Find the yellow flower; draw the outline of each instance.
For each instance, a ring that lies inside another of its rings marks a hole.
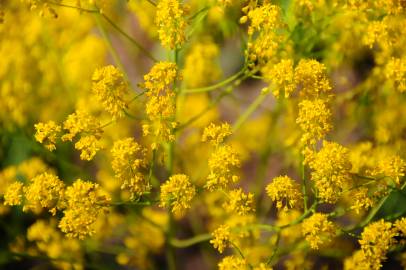
[[[124,116],[124,110],[128,107],[124,99],[128,91],[128,84],[125,79],[123,73],[114,66],[110,65],[97,69],[93,74],[92,79],[93,83],[92,85],[92,89],[94,93],[107,112],[111,114],[113,119],[120,118]]]
[[[165,183],[161,185],[160,204],[161,207],[169,207],[176,216],[181,216],[184,214],[185,210],[191,208],[191,202],[194,197],[196,193],[195,187],[191,184],[188,176],[183,174],[177,174],[171,176]]]
[[[159,0],[157,5],[156,18],[156,23],[158,30],[159,38],[163,47],[173,50],[182,46],[186,39],[185,31],[187,24],[185,17],[186,10],[179,1],[175,0]]]
[[[63,218],[60,220],[59,227],[68,237],[76,237],[83,240],[85,237],[95,233],[94,224],[100,215],[107,211],[107,206],[110,199],[107,195],[101,194],[100,185],[78,179],[72,185],[67,188],[65,193],[66,203],[66,207]]]
[[[276,55],[281,38],[281,35],[276,30],[282,26],[281,16],[281,11],[278,6],[267,3],[265,3],[261,6],[255,6],[250,3],[241,10],[247,14],[240,19],[240,22],[243,23],[250,20],[250,23],[248,27],[248,33],[250,40],[247,45],[247,49],[245,53],[248,59],[250,67],[257,65],[262,66],[272,60]]]
[[[362,188],[357,188],[355,191],[351,192],[351,199],[352,205],[351,203],[350,209],[355,210],[356,213],[359,214],[361,209],[367,210],[368,209],[374,205],[374,201],[370,196],[368,193],[368,188],[366,188],[360,187]]]
[[[299,185],[293,180],[287,176],[280,176],[273,179],[271,183],[266,187],[267,194],[271,198],[273,202],[276,202],[276,206],[279,210],[283,208],[286,212],[289,208],[293,208],[301,205],[302,200],[302,196]]]
[[[213,239],[210,240],[210,242],[213,246],[215,248],[220,252],[218,253],[223,253],[224,249],[227,248],[228,245],[230,240],[230,227],[226,225],[223,225],[218,228],[212,233]]]
[[[322,139],[332,128],[331,121],[331,112],[327,105],[326,101],[322,99],[318,99],[310,100],[304,99],[299,104],[299,113],[295,123],[299,124],[299,125],[303,132],[301,139],[302,144],[305,145],[309,144],[312,145],[316,144],[318,140]]]
[[[388,81],[391,85],[401,93],[406,92],[406,59],[405,57],[403,58],[392,58],[387,64],[385,68],[385,74]]]
[[[305,238],[309,243],[312,249],[318,249],[320,245],[330,242],[335,235],[336,231],[336,228],[333,222],[329,221],[326,214],[316,213],[311,216],[302,222],[302,233]]]
[[[259,265],[253,268],[253,270],[273,270],[273,268],[264,263],[260,263]]]
[[[45,146],[48,150],[52,151],[56,149],[55,144],[58,137],[60,130],[61,132],[61,127],[58,125],[53,121],[50,121],[46,123],[39,123],[35,124],[36,133],[35,134],[35,139],[39,142],[45,144]]]
[[[178,77],[177,68],[176,64],[171,62],[157,62],[151,69],[149,73],[144,76],[144,88],[148,90],[147,94],[151,96],[157,96],[161,94],[165,94],[165,92],[171,92],[171,87],[172,89],[173,84]]]
[[[90,136],[85,136],[80,138],[78,142],[75,143],[75,149],[80,150],[81,152],[80,157],[82,160],[86,160],[88,161],[93,159],[93,158],[96,154],[102,147],[100,141],[93,135],[88,135]]]
[[[273,94],[278,99],[282,93],[285,98],[287,98],[294,92],[296,88],[296,84],[294,78],[293,61],[290,59],[283,59],[277,64],[270,63],[264,67],[261,71],[264,77],[266,82],[274,84],[269,87]]]
[[[387,156],[378,161],[377,167],[373,169],[370,173],[374,176],[378,176],[378,175],[390,177],[398,186],[401,184],[401,178],[405,175],[406,169],[406,162],[398,156],[397,155],[393,155],[391,156]]]
[[[240,188],[229,191],[227,194],[228,199],[223,205],[223,206],[226,210],[227,211],[231,213],[233,212],[239,215],[246,215],[250,213],[251,212],[255,211],[254,204],[254,195],[251,193],[245,194],[241,188]]]
[[[100,128],[100,123],[97,119],[86,112],[82,110],[77,110],[77,111],[69,115],[66,119],[63,124],[63,129],[68,132],[62,136],[62,141],[72,141],[75,136],[83,132],[89,134],[93,134],[98,137],[101,135],[102,131]]]
[[[388,32],[388,28],[387,24],[383,21],[373,21],[368,24],[368,25],[364,36],[362,40],[363,44],[368,46],[371,48],[377,43],[384,46],[385,48],[388,44],[389,46]]]
[[[398,230],[402,237],[406,237],[406,219],[405,217],[401,217],[403,218],[396,220],[394,225],[397,230]]]
[[[31,179],[29,185],[24,187],[24,193],[26,202],[23,208],[23,211],[35,210],[38,206],[45,208],[48,208],[50,212],[54,215],[56,214],[56,210],[62,208],[64,203],[64,197],[65,185],[56,175],[49,173],[45,172]]]
[[[218,269],[221,270],[244,270],[249,269],[248,266],[248,264],[245,259],[240,258],[235,256],[228,256],[224,258],[223,258],[221,262],[218,265]]]
[[[280,15],[281,11],[278,6],[267,3],[263,5],[255,8],[249,11],[247,15],[248,18],[251,22],[248,31],[249,34],[253,34],[254,31],[265,30],[273,29],[281,25]]]
[[[145,82],[143,86],[147,91],[148,100],[146,104],[146,113],[150,123],[143,125],[143,132],[144,136],[153,135],[154,139],[152,146],[155,148],[157,143],[164,142],[173,141],[175,138],[173,130],[177,124],[174,120],[175,110],[174,92],[172,88],[175,81],[180,78],[177,71],[177,67],[175,63],[167,62],[159,62],[153,66],[149,73],[144,76],[144,80]]]
[[[146,153],[145,149],[136,142],[135,142],[134,138],[127,138],[115,141],[111,151],[113,159],[111,164],[113,169],[115,173],[115,177],[121,181],[121,189],[128,189],[131,194],[131,199],[138,197],[151,189],[150,185],[148,181],[140,171],[141,170],[146,167]]]
[[[207,178],[207,182],[205,186],[208,190],[222,189],[226,189],[229,184],[237,182],[239,179],[239,177],[233,173],[233,170],[240,167],[240,161],[237,153],[234,148],[228,145],[220,146],[213,152],[208,161],[210,172]]]
[[[295,81],[299,86],[301,90],[301,95],[308,97],[318,97],[322,94],[329,93],[332,89],[326,73],[326,67],[322,64],[315,60],[310,59],[302,59],[299,63],[295,69]]]
[[[396,242],[395,238],[397,235],[396,229],[392,227],[392,224],[383,220],[379,220],[370,224],[366,226],[361,234],[361,238],[359,241],[364,258],[365,263],[371,268],[368,269],[380,269],[382,264],[380,263],[386,259],[386,253]]]
[[[332,203],[336,202],[341,195],[342,190],[348,185],[351,178],[349,174],[351,167],[351,163],[349,162],[348,149],[334,142],[323,141],[323,146],[321,150],[315,154],[313,160],[308,164],[313,171],[311,173],[311,179],[314,183],[320,199],[325,202]]]
[[[23,184],[20,182],[16,181],[8,186],[4,195],[4,205],[8,205],[12,206],[15,205],[19,205],[22,203],[23,191]]]
[[[212,123],[210,125],[205,128],[202,137],[202,142],[210,141],[213,145],[217,146],[221,144],[224,140],[227,137],[232,134],[230,125],[228,123],[224,123],[220,125],[216,125]]]

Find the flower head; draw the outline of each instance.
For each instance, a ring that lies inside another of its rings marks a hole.
[[[124,77],[123,73],[114,66],[110,65],[98,69],[95,71],[92,77],[93,84],[92,89],[94,93],[107,112],[111,114],[114,119],[120,118],[124,116],[123,110],[127,108],[127,104],[124,99],[124,98],[128,91],[128,85]]]
[[[218,253],[223,253],[224,249],[228,246],[230,238],[230,227],[226,225],[223,225],[218,228],[212,233],[213,239],[209,242],[220,252]]]
[[[39,206],[44,208],[48,208],[51,213],[54,214],[56,213],[56,209],[60,209],[63,207],[64,199],[65,184],[55,175],[50,173],[45,172],[31,179],[29,185],[24,187],[24,194],[26,202],[23,209],[24,211],[31,210],[35,210]]]
[[[223,142],[225,138],[232,134],[230,125],[228,123],[224,123],[220,125],[216,125],[212,123],[210,125],[205,128],[202,137],[202,142],[210,141],[215,146],[219,145]]]
[[[169,207],[175,215],[180,216],[185,212],[185,210],[191,207],[191,202],[194,197],[196,193],[196,188],[189,182],[189,177],[183,174],[177,174],[171,176],[168,181],[161,185],[161,190],[160,207]]]
[[[94,234],[95,232],[94,224],[99,216],[107,210],[107,205],[110,199],[107,195],[101,194],[100,185],[78,179],[72,185],[67,188],[65,193],[66,203],[66,207],[64,211],[64,215],[59,224],[59,228],[69,237],[76,237],[80,239],[84,239],[87,236]]]
[[[301,139],[302,144],[305,145],[309,144],[312,145],[316,144],[318,140],[322,139],[332,128],[331,121],[331,112],[327,105],[326,101],[322,99],[316,99],[312,100],[304,99],[299,104],[299,113],[295,123],[299,124],[299,125],[303,132]]]
[[[48,150],[52,151],[56,149],[55,144],[58,137],[60,130],[61,132],[61,127],[58,125],[53,121],[49,121],[46,123],[39,123],[35,124],[36,133],[35,134],[35,139],[39,142],[45,144],[45,146]]]
[[[296,182],[287,176],[280,176],[273,179],[271,183],[266,187],[267,194],[271,198],[273,202],[276,202],[277,209],[281,209],[288,210],[288,208],[293,208],[301,204],[301,197],[302,197],[299,186]]]
[[[302,226],[302,233],[305,238],[309,243],[312,249],[318,249],[321,244],[326,243],[332,240],[335,235],[336,229],[335,225],[330,221],[328,219],[326,214],[316,213],[311,216],[303,221]]]
[[[228,145],[224,145],[218,147],[212,154],[208,161],[209,165],[210,172],[207,178],[207,182],[205,186],[207,189],[212,190],[224,188],[227,188],[230,183],[234,183],[238,181],[239,177],[233,173],[233,169],[240,167],[240,161],[237,154],[236,150],[232,147]]]
[[[229,212],[233,212],[241,216],[246,215],[254,211],[255,211],[254,204],[254,195],[251,193],[245,194],[241,188],[240,188],[229,191],[227,194],[228,200],[224,203],[223,207]]]
[[[167,48],[172,50],[180,47],[185,42],[186,38],[185,31],[187,24],[185,17],[186,10],[178,0],[160,0],[157,5],[156,18],[156,24],[158,28],[158,32],[159,38],[163,47]]]
[[[267,82],[272,84],[270,87],[274,96],[278,99],[282,93],[284,97],[287,98],[294,92],[296,88],[296,84],[294,80],[294,76],[293,61],[290,59],[283,59],[277,64],[270,63],[263,68],[261,72],[262,72],[264,77]]]
[[[143,175],[140,170],[146,166],[145,149],[136,142],[135,142],[134,138],[126,138],[114,142],[111,152],[113,158],[112,163],[112,167],[115,173],[115,177],[120,180],[122,184],[120,189],[128,189],[131,194],[131,198],[133,199],[140,196],[144,193],[150,190],[150,185]]]
[[[325,94],[330,92],[332,88],[328,79],[326,72],[326,67],[322,64],[315,60],[311,60],[305,59],[306,60],[301,60],[295,69],[295,80],[297,84],[301,87],[301,94],[307,97],[320,97],[321,94]]]
[[[23,193],[23,183],[16,181],[8,186],[4,195],[4,205],[11,205],[9,206],[19,205],[22,203]]]
[[[336,202],[340,196],[343,189],[348,185],[351,178],[349,173],[351,166],[349,159],[348,149],[334,142],[323,141],[323,148],[315,154],[312,160],[309,164],[310,168],[312,169],[311,178],[314,182],[318,192],[319,198],[325,202],[332,203]]]

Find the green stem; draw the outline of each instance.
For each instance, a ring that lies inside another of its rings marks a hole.
[[[305,175],[304,157],[303,153],[302,155],[301,153],[300,167],[300,171],[302,182],[303,201],[304,206],[304,210],[307,211],[307,203],[308,199],[307,188],[307,183]]]
[[[243,69],[220,82],[210,86],[198,88],[188,89],[183,90],[183,93],[199,93],[212,91],[222,87],[232,82],[245,73],[246,69],[245,66]]]
[[[306,218],[313,212],[314,212],[318,204],[318,202],[314,202],[310,208],[306,211],[298,218],[290,223],[287,224],[282,226],[277,226],[266,224],[255,224],[255,226],[253,227],[268,231],[274,232],[276,231],[277,232],[283,229],[296,225],[300,223]]]
[[[107,46],[109,51],[112,56],[114,61],[123,73],[127,81],[130,82],[128,75],[125,71],[124,65],[123,65],[117,52],[112,44],[111,40],[102,24],[98,15],[95,15],[94,17],[98,28]]]
[[[279,244],[281,236],[281,234],[282,233],[278,232],[276,237],[277,237],[274,246],[275,244],[275,246],[272,253],[271,257],[267,260],[266,265],[271,265],[273,260],[275,257],[277,253],[279,248]]]
[[[261,92],[257,97],[249,106],[244,112],[236,121],[233,126],[233,132],[234,132],[239,129],[242,125],[249,117],[262,103],[266,98],[267,97],[267,93]]]
[[[148,90],[145,90],[139,93],[129,101],[128,102],[127,104],[129,105],[140,97],[144,95],[147,91]]]
[[[367,225],[375,216],[389,197],[391,195],[391,191],[389,194],[382,198],[378,204],[372,209],[364,220],[357,226],[353,229],[360,228],[361,228]],[[402,189],[405,188],[406,184],[406,182],[401,186],[400,190],[404,190]]]
[[[100,14],[110,25],[122,35],[126,38],[134,45],[151,60],[154,62],[155,62],[159,61],[147,50],[137,41],[128,34],[122,30],[119,26],[112,21],[109,17],[102,13],[103,14]]]
[[[177,248],[186,248],[194,245],[197,244],[208,241],[212,238],[212,235],[210,234],[200,234],[202,235],[198,235],[191,238],[185,239],[179,239],[173,238],[169,240],[170,245]]]
[[[69,8],[78,10],[78,11],[90,13],[99,13],[99,10],[87,9],[81,7],[75,6],[59,3],[54,2],[50,1],[45,1],[46,3],[57,6]]]
[[[189,17],[188,20],[192,20],[198,16],[200,14],[210,9],[211,7],[212,6],[207,6],[199,10],[194,14]]]
[[[185,128],[191,124],[196,121],[203,116],[209,111],[215,107],[221,100],[224,97],[230,93],[228,91],[224,91],[213,101],[204,109],[199,113],[196,115],[192,117],[184,123],[180,124],[176,129],[176,131],[179,131]]]

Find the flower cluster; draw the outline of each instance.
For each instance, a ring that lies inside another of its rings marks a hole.
[[[212,236],[213,234],[213,239],[209,241],[219,252],[219,253],[223,253],[225,249],[228,246],[230,238],[230,227],[226,225],[223,225],[213,231]]]
[[[330,242],[336,233],[336,228],[333,222],[329,221],[326,214],[316,213],[311,216],[303,221],[302,226],[302,233],[305,238],[309,243],[312,249],[317,249],[323,244]]]
[[[46,123],[41,123],[35,124],[36,133],[35,134],[35,138],[38,142],[43,143],[48,150],[52,151],[56,149],[56,146],[55,146],[58,135],[62,128],[53,121],[49,121]]]
[[[101,215],[107,211],[107,206],[110,200],[110,199],[107,195],[103,194],[98,184],[96,184],[78,179],[71,186],[67,187],[65,192],[66,206],[65,210],[63,212],[63,216],[58,226],[68,237],[75,237],[82,239],[95,233],[94,224],[100,215]]]
[[[182,216],[187,209],[191,207],[191,202],[194,197],[196,193],[196,189],[190,182],[189,177],[183,174],[177,174],[171,176],[168,181],[161,185],[160,202],[160,207],[169,207],[176,216]]]
[[[337,201],[345,187],[348,187],[351,179],[349,172],[351,168],[351,164],[348,158],[348,149],[334,142],[323,141],[323,148],[315,154],[309,165],[312,170],[311,178],[314,183],[318,193],[319,198],[324,202],[333,203]]]
[[[291,208],[294,208],[301,205],[302,199],[302,195],[300,191],[299,185],[293,180],[287,176],[280,176],[273,179],[271,183],[267,185],[266,190],[267,193],[274,203],[275,201],[277,209],[282,209],[287,210]]]
[[[96,96],[107,112],[111,114],[113,119],[117,119],[124,116],[124,110],[128,107],[125,98],[129,87],[126,81],[122,72],[112,65],[110,65],[97,69],[94,73],[92,77],[93,84],[92,87],[93,92]]]
[[[135,142],[134,138],[126,138],[114,142],[114,144],[111,150],[112,160],[112,167],[115,173],[115,177],[121,182],[121,188],[129,191],[132,199],[138,198],[151,189],[148,179],[146,179],[141,171],[146,165],[145,149],[136,142]]]
[[[170,49],[175,49],[182,46],[186,39],[185,30],[187,26],[187,22],[185,18],[186,8],[177,0],[160,0],[157,5],[156,18],[156,24],[158,28],[158,33],[161,43],[165,48]]]
[[[143,125],[143,130],[144,136],[151,135],[153,136],[154,140],[151,146],[153,149],[157,148],[159,143],[172,141],[175,139],[173,131],[177,124],[173,119],[175,112],[175,105],[174,98],[175,94],[172,88],[178,78],[180,80],[177,67],[175,63],[167,62],[159,62],[152,67],[149,73],[144,76],[145,84],[144,82],[144,87],[147,91],[148,100],[145,109],[149,122],[148,124]]]

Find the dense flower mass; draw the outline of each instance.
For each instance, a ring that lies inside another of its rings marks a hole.
[[[351,179],[349,172],[351,168],[351,165],[348,158],[348,149],[334,142],[323,141],[323,147],[319,152],[315,153],[313,159],[309,165],[312,170],[311,178],[314,183],[319,195],[320,199],[326,202],[334,203],[340,196],[343,189],[348,186]]]
[[[43,143],[48,150],[52,151],[56,149],[55,143],[58,138],[58,134],[61,130],[61,127],[58,125],[53,121],[50,121],[46,123],[39,123],[35,125],[36,132],[35,137],[35,138],[38,142]]]
[[[128,91],[128,85],[124,77],[123,73],[113,66],[109,65],[96,70],[92,77],[93,84],[92,89],[98,100],[103,105],[104,109],[112,115],[113,119],[120,118],[124,116],[124,111],[127,107],[127,104],[125,100],[125,96]]]
[[[178,270],[191,269],[248,270],[297,269],[394,270],[406,267],[406,57],[406,0],[330,0],[255,1],[251,0],[26,0],[14,1],[0,0],[0,231],[0,269],[47,269],[66,270],[101,269]]]
[[[318,249],[323,244],[330,242],[335,235],[336,229],[333,223],[329,221],[327,215],[319,213],[316,213],[311,216],[303,221],[302,226],[302,233],[312,249]]]
[[[280,176],[273,179],[272,181],[266,188],[267,193],[273,202],[276,202],[277,209],[282,209],[286,210],[290,208],[293,208],[301,204],[302,198],[299,185],[293,180],[287,176]]]
[[[111,150],[112,158],[112,168],[115,173],[115,177],[121,182],[121,189],[125,189],[129,190],[131,194],[131,198],[135,198],[140,196],[146,192],[150,190],[150,185],[148,181],[140,171],[141,170],[146,167],[145,150],[132,138],[125,138],[127,139],[122,139],[115,142]]]
[[[186,38],[185,31],[187,24],[185,17],[186,10],[180,2],[176,0],[160,0],[157,5],[156,20],[156,24],[158,28],[158,32],[161,43],[164,47],[170,49],[174,49],[181,46],[185,42]]]
[[[189,177],[183,174],[177,174],[170,177],[168,181],[161,185],[161,191],[160,206],[165,207],[169,207],[175,215],[181,216],[185,210],[191,208],[191,202],[194,197],[196,193],[195,187],[189,182]]]
[[[58,226],[68,237],[75,237],[82,239],[87,236],[95,233],[95,223],[100,215],[102,215],[107,209],[107,205],[110,199],[110,198],[105,195],[101,194],[100,187],[96,184],[78,179],[70,186],[66,188],[65,196],[66,198],[66,208],[63,212],[64,215]]]

